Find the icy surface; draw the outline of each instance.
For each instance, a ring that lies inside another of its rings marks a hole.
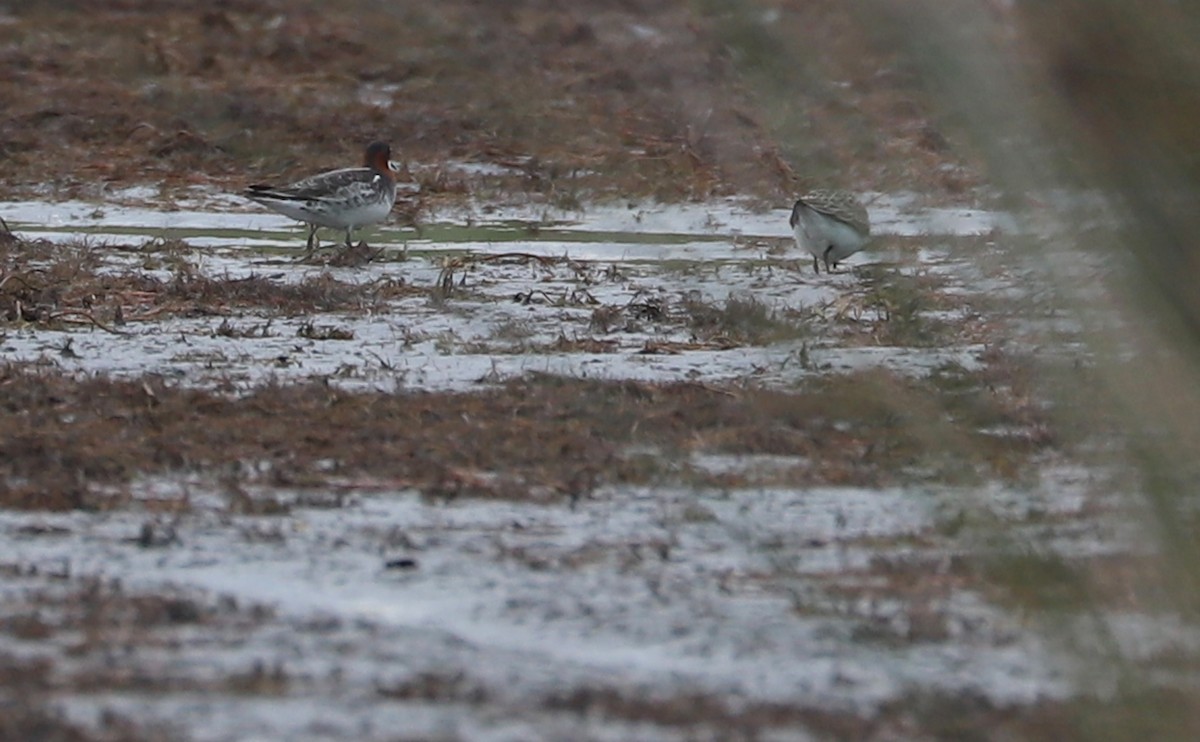
[[[736,490],[608,489],[580,508],[536,507],[518,503],[470,502],[436,506],[406,492],[373,495],[336,510],[299,510],[284,519],[193,514],[174,524],[175,543],[160,549],[139,548],[135,540],[145,516],[134,514],[0,515],[0,530],[9,546],[7,559],[28,568],[118,578],[129,592],[170,584],[274,606],[285,629],[261,631],[224,652],[202,651],[191,660],[239,670],[265,659],[283,662],[291,675],[319,684],[336,675],[339,699],[317,707],[324,722],[345,730],[356,717],[384,730],[394,707],[372,697],[372,686],[426,672],[460,675],[492,697],[516,704],[572,687],[650,688],[659,697],[693,693],[864,713],[915,688],[969,691],[1002,706],[1068,693],[1069,683],[1053,667],[1051,652],[1020,624],[967,592],[940,606],[955,634],[950,642],[886,644],[852,640],[851,625],[865,619],[903,637],[907,620],[900,604],[840,606],[816,585],[846,580],[884,554],[904,555],[905,548],[872,545],[929,530],[941,505],[962,500],[963,493],[823,488],[810,490]],[[261,726],[277,733],[318,719],[254,700],[195,700],[177,698],[124,700],[154,717],[236,710],[237,730]],[[300,628],[315,617],[340,628],[315,632]],[[399,557],[414,560],[412,569],[387,569]],[[434,725],[446,709],[423,711]],[[473,716],[452,714],[467,729]],[[75,711],[98,703],[89,697]]]

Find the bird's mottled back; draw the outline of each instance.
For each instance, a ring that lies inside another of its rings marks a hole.
[[[385,182],[391,179],[387,171],[362,168],[348,168],[319,174],[296,182],[286,188],[286,193],[297,199],[334,199],[357,195],[360,190],[370,190],[372,182],[378,178]]]
[[[865,207],[854,194],[847,191],[815,190],[800,197],[794,207],[790,222],[794,228],[800,218],[799,210],[806,207],[844,223],[864,237],[870,235],[870,226],[868,213]]]

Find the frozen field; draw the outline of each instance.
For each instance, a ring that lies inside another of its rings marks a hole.
[[[613,475],[571,496],[501,497],[503,470],[453,470],[480,496],[448,497],[405,478],[338,474],[334,453],[325,478],[299,486],[212,470],[138,475],[115,487],[127,504],[98,512],[3,512],[3,618],[14,625],[0,652],[48,661],[46,693],[72,720],[101,730],[116,716],[198,740],[301,739],[801,739],[903,733],[908,714],[969,702],[980,715],[1067,698],[1075,689],[1070,660],[995,590],[989,555],[1034,542],[1031,569],[1058,559],[1103,559],[1125,552],[1130,534],[1116,523],[1099,474],[1052,444],[1021,447],[1020,476],[945,476],[905,461],[866,478],[881,484],[814,482],[810,456],[732,444],[691,447],[615,446],[612,461],[656,467],[646,482]],[[692,385],[713,396],[805,393],[807,383],[885,376],[957,394],[983,383],[1000,350],[1055,333],[1059,355],[1078,354],[1075,324],[1053,310],[1027,311],[1047,294],[1005,245],[1013,227],[1002,215],[971,209],[923,210],[904,197],[878,195],[870,204],[877,242],[833,275],[819,274],[791,246],[785,210],[753,211],[733,202],[675,207],[643,206],[435,215],[421,230],[389,228],[367,233],[375,259],[352,268],[296,261],[302,233],[285,220],[212,197],[165,212],[115,205],[0,203],[0,216],[24,239],[50,241],[100,275],[148,282],[142,293],[122,288],[119,316],[104,301],[48,322],[11,323],[0,337],[3,359],[81,377],[141,379],[241,398],[264,386],[316,382],[359,395],[467,394],[548,376],[605,383]],[[332,309],[220,298],[163,300],[154,287],[200,280],[302,289],[319,306],[326,290]],[[1191,641],[1133,614],[1112,617],[1120,642]],[[1003,447],[1041,439],[1037,424],[1006,423],[978,432]],[[822,410],[834,432],[856,429],[833,408]],[[865,458],[890,441],[853,439]],[[272,503],[266,514],[232,506],[234,500]],[[271,466],[247,459],[233,468],[260,472]]]

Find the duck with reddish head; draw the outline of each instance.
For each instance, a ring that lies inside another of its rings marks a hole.
[[[241,195],[309,226],[307,252],[311,252],[319,246],[316,234],[319,227],[345,230],[345,246],[352,247],[351,237],[354,229],[382,222],[392,210],[397,195],[390,146],[386,143],[376,141],[365,149],[363,167],[338,169],[318,174],[285,186],[251,185]]]

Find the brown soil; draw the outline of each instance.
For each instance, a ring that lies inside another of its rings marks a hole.
[[[672,200],[736,193],[784,202],[801,188],[817,185],[954,194],[976,183],[927,105],[915,79],[858,24],[847,4],[831,0],[759,3],[671,2],[486,3],[467,0],[396,4],[351,0],[227,0],[202,6],[169,0],[108,0],[49,4],[15,0],[0,24],[0,164],[6,172],[0,196],[100,197],[107,186],[162,183],[168,191],[194,183],[233,190],[252,180],[294,176],[356,162],[367,140],[388,139],[430,199],[460,199],[470,193],[497,200],[521,193],[567,205],[591,198],[652,196]],[[511,178],[450,175],[440,168],[448,159],[515,166]]]

